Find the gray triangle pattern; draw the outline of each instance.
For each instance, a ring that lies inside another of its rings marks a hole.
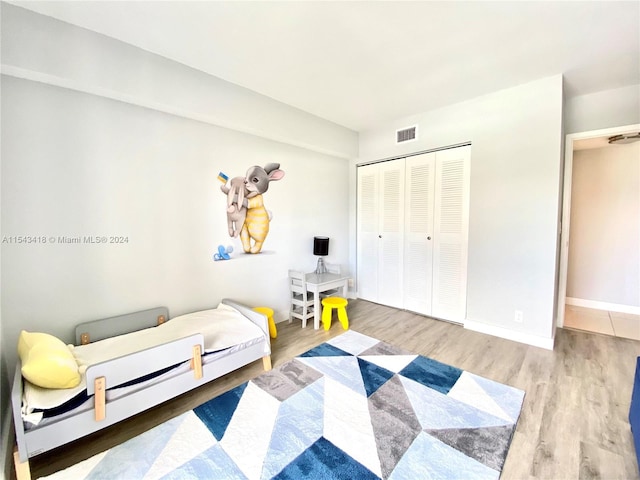
[[[369,348],[358,354],[359,357],[365,356],[384,355],[411,355],[412,353],[406,350],[399,347],[382,342],[380,342],[375,345]]]
[[[371,421],[376,439],[378,454],[383,478],[388,478],[389,476],[415,439],[420,433],[422,429],[411,404],[397,375],[395,375],[369,397],[369,408]]]
[[[426,433],[436,438],[444,443],[487,466],[501,472],[504,463],[514,429],[515,425],[500,426],[473,428],[447,429],[425,430]]]
[[[275,398],[282,402],[286,400],[323,376],[321,373],[297,359],[291,361],[286,363],[279,368],[265,373],[252,380],[254,384],[270,394]]]

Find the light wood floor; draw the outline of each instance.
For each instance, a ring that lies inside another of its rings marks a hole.
[[[640,341],[569,330],[557,330],[555,351],[549,351],[474,332],[455,325],[359,300],[351,300],[348,309],[351,329],[485,377],[525,390],[526,394],[522,411],[501,479],[639,479],[628,416],[636,359],[640,354]],[[118,444],[150,428],[190,409],[262,372],[262,361],[251,365],[127,421],[31,460],[32,473],[35,477],[52,473]],[[272,343],[274,367],[342,332],[341,326],[336,321],[329,332],[284,322],[278,324],[278,337]]]

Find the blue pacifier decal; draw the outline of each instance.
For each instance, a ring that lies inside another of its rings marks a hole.
[[[215,261],[224,260],[228,260],[231,258],[229,254],[233,252],[233,247],[230,245],[225,248],[223,245],[219,245],[218,248],[218,253],[213,254],[213,258]]]

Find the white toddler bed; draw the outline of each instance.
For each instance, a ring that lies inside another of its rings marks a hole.
[[[217,308],[180,316],[168,321],[168,309],[162,307],[78,325],[76,329],[76,345],[72,351],[82,374],[80,386],[67,389],[46,389],[35,386],[22,377],[20,360],[17,365],[11,396],[16,434],[17,447],[14,458],[18,480],[30,478],[28,459],[119,422],[261,358],[266,371],[271,369],[269,332],[267,317],[239,303],[226,299]],[[74,404],[71,410],[60,413],[60,406]],[[53,411],[56,415],[46,415]]]

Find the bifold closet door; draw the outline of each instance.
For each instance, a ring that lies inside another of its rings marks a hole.
[[[357,291],[360,298],[378,303],[378,256],[379,244],[378,240],[379,220],[379,198],[378,169],[377,165],[370,165],[357,168],[357,174],[358,191],[357,202]]]
[[[458,322],[464,322],[466,315],[467,272],[470,172],[470,160],[471,146],[466,146],[436,152],[435,172],[433,258],[432,316]]]
[[[404,308],[421,314],[430,315],[432,310],[432,295],[434,228],[435,165],[436,153],[427,153],[406,158],[405,170],[405,206],[404,265]]]
[[[463,322],[466,315],[466,304],[470,150],[468,146],[417,155],[358,168],[357,231],[358,295],[363,299],[451,321]]]
[[[404,158],[358,168],[358,211],[357,215],[358,247],[358,292],[360,298],[403,309],[403,270],[404,194]]]
[[[405,188],[404,293],[404,308],[418,313],[452,321],[463,322],[466,315],[467,254],[470,147],[461,147],[407,157],[406,162]]]

